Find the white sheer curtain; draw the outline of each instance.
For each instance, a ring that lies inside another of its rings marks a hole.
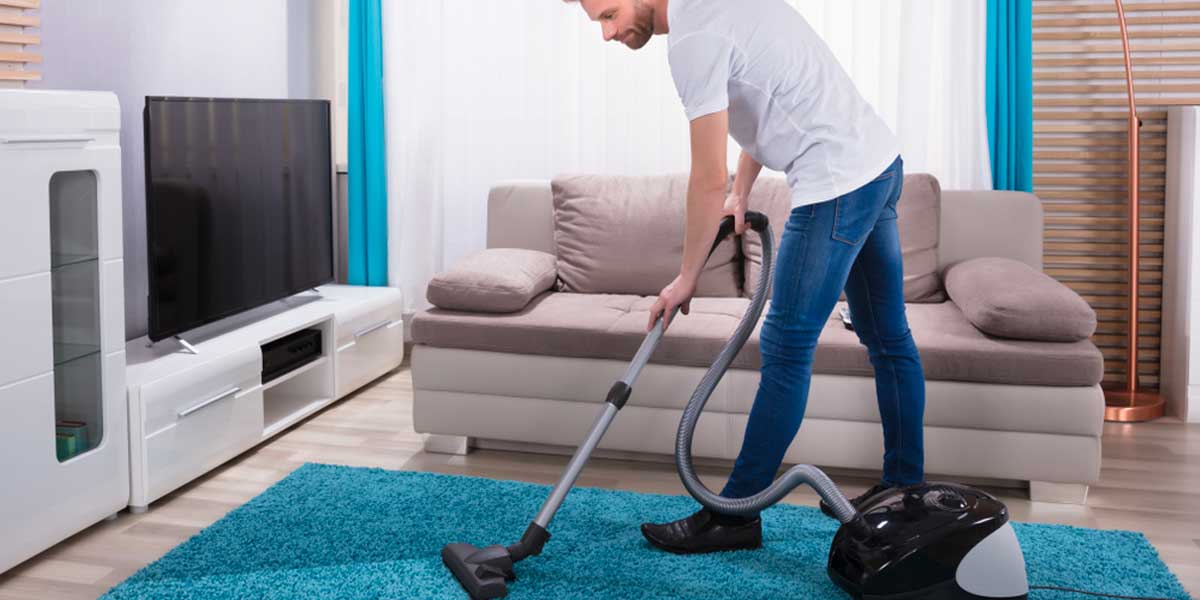
[[[788,0],[799,9],[830,46],[866,98],[876,107],[900,138],[907,172],[928,172],[936,175],[945,189],[991,189],[985,98],[986,42],[986,0]]]
[[[487,190],[498,181],[516,179],[547,179],[564,172],[647,174],[686,171],[689,165],[687,124],[667,68],[665,39],[658,37],[639,53],[601,41],[599,31],[578,6],[553,0],[391,0],[384,3],[385,82],[389,176],[389,260],[391,285],[402,289],[410,312],[427,307],[423,292],[430,277],[484,245]],[[985,0],[791,0],[833,47],[862,90],[901,137],[908,172],[934,172],[947,188],[977,188],[990,186],[984,108]],[[731,143],[731,169],[738,148]]]

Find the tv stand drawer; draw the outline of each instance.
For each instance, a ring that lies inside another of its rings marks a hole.
[[[145,441],[146,461],[146,490],[149,498],[158,498],[245,451],[260,440],[263,426],[263,395],[260,387],[249,390],[218,395],[195,406],[172,425],[150,435]]]
[[[205,362],[199,362],[207,357],[202,353],[197,359],[198,364],[185,371],[141,386],[141,397],[143,421],[141,432],[148,438],[163,429],[175,425],[184,419],[185,415],[210,410],[200,406],[236,389],[234,393],[243,395],[260,386],[262,362],[260,349],[256,346],[248,346],[229,353],[220,355]]]
[[[400,365],[404,355],[403,324],[401,319],[383,321],[378,325],[371,327],[349,343],[338,348],[336,358],[337,381],[336,386],[336,397],[341,398]]]
[[[400,365],[404,357],[403,296],[396,288],[330,285],[320,288],[323,295],[336,301],[338,305],[334,310],[335,324],[336,397],[341,398]]]

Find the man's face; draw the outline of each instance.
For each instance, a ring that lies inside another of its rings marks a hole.
[[[621,42],[635,51],[646,45],[654,33],[654,8],[644,0],[580,0],[582,5],[589,18],[600,23],[604,40]]]

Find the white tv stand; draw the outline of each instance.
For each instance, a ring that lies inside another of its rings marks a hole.
[[[188,352],[174,339],[151,345],[146,337],[129,342],[126,346],[130,449],[130,507],[133,512],[144,512],[149,504],[208,471],[273,436],[400,365],[404,355],[401,293],[397,289],[330,285],[276,304],[267,317],[251,314],[202,338],[188,337],[196,352]],[[322,352],[319,359],[263,384],[261,345],[304,329],[321,330]]]

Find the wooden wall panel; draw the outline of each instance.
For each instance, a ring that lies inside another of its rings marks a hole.
[[[1100,323],[1094,340],[1104,353],[1106,367],[1105,386],[1117,387],[1126,382],[1128,249],[1127,231],[1128,155],[1124,64],[1114,1],[1099,0],[1033,0],[1035,137],[1034,186],[1046,209],[1045,254],[1046,271],[1079,292],[1097,311]],[[1166,150],[1166,105],[1200,103],[1200,2],[1126,0],[1139,113],[1144,124],[1142,131],[1140,230],[1139,382],[1145,389],[1157,389],[1159,373]]]
[[[40,73],[30,66],[41,63],[42,57],[38,54],[27,51],[28,47],[40,44],[40,36],[36,33],[40,25],[40,20],[35,11],[39,6],[40,0],[0,0],[0,87],[16,87],[23,86],[25,81],[40,79]]]

